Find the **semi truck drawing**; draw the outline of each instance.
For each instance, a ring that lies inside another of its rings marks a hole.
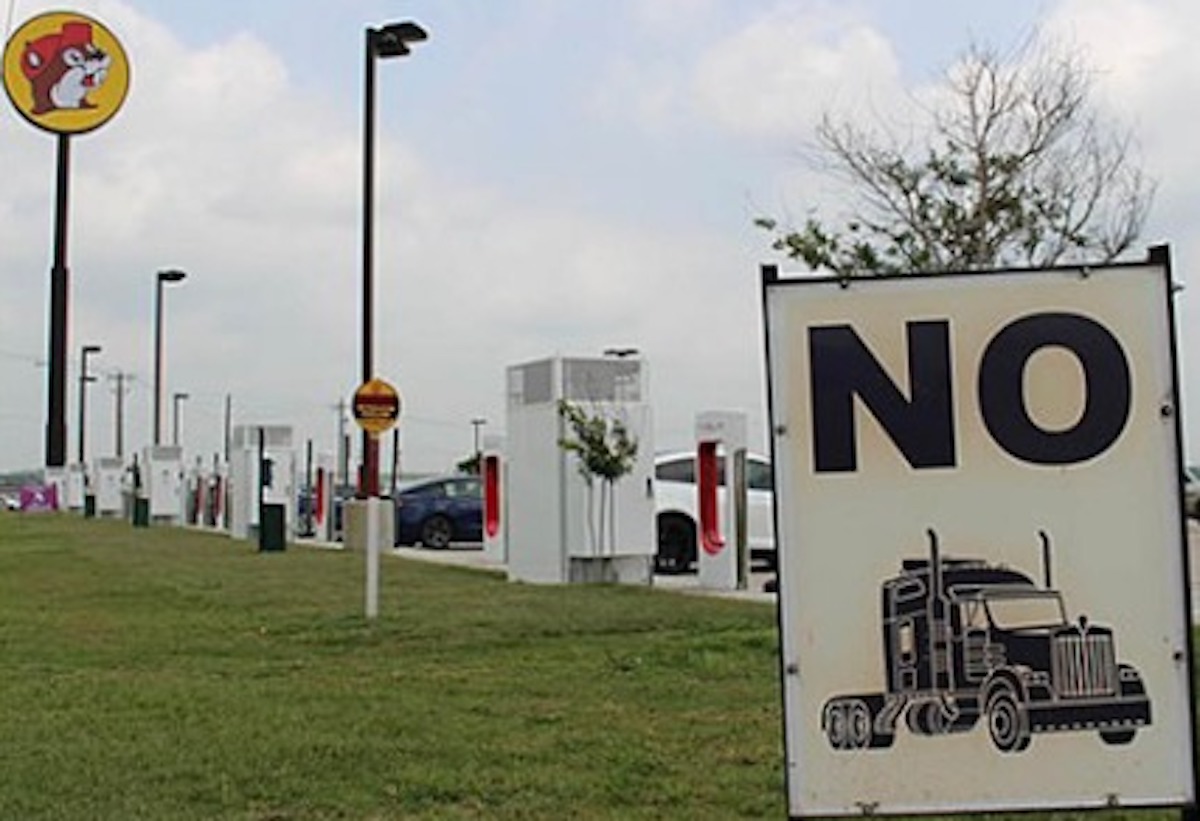
[[[971,730],[983,717],[995,748],[1004,753],[1018,753],[1029,747],[1033,733],[1095,730],[1106,744],[1129,744],[1139,729],[1151,724],[1151,705],[1140,674],[1132,665],[1117,662],[1113,631],[1082,616],[1069,623],[1060,592],[1052,588],[1050,540],[1041,532],[1044,584],[1040,587],[1022,572],[979,559],[941,558],[937,534],[929,529],[929,558],[902,560],[900,574],[881,583],[882,646],[886,672],[886,691],[832,696],[822,707],[821,728],[834,750],[853,751],[890,748],[901,718],[914,735],[935,736]]]

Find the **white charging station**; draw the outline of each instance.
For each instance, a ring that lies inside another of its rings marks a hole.
[[[260,501],[264,504],[280,504],[284,506],[285,537],[289,540],[295,536],[296,463],[292,427],[284,425],[239,425],[232,428],[228,484],[228,517],[230,536],[240,539],[257,538],[260,521],[259,513]]]
[[[314,458],[309,503],[311,510],[312,539],[322,542],[332,542],[336,540],[334,529],[334,484],[336,460],[332,453],[317,453]]]
[[[196,489],[197,507],[196,524],[208,528],[223,528],[223,513],[225,506],[225,475],[227,471],[225,465],[215,455],[212,462],[206,465],[197,464],[199,474],[197,478],[198,485]]]
[[[183,482],[182,447],[175,445],[150,445],[145,448],[142,466],[142,478],[145,498],[149,500],[149,516],[151,520],[167,523],[176,523],[181,519]]]
[[[81,463],[72,463],[67,467],[66,507],[71,510],[82,510],[85,504],[86,484],[86,466]]]
[[[504,437],[496,434],[484,435],[481,453],[480,474],[482,482],[483,504],[483,549],[485,558],[491,563],[502,565],[507,561],[507,542],[506,538],[507,520],[505,509],[507,502],[507,484],[504,478],[507,468],[504,452]]]
[[[43,485],[48,489],[40,496],[46,500],[49,509],[61,510],[66,507],[68,488],[68,475],[65,467],[46,467],[43,471]],[[52,492],[49,488],[53,488]]]
[[[698,581],[701,587],[727,590],[747,588],[749,561],[747,541],[747,421],[745,413],[733,411],[708,411],[697,414],[695,423],[697,498]]]
[[[548,583],[585,582],[650,583],[655,549],[653,481],[653,433],[646,363],[640,358],[578,358],[553,357],[507,368],[507,470],[505,474],[507,493],[507,567],[510,580]],[[595,478],[590,488],[579,470],[579,459],[560,445],[570,431],[558,411],[560,400],[572,402],[589,415],[621,420],[639,443],[633,471],[616,481],[609,505],[601,505],[602,481]]]
[[[123,501],[122,493],[125,468],[123,459],[116,457],[99,457],[94,464],[94,485],[97,515],[106,517],[122,515]]]

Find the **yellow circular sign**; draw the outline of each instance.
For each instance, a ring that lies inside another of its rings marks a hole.
[[[8,97],[20,114],[34,126],[53,133],[72,134],[90,131],[106,123],[122,105],[129,87],[130,67],[124,49],[112,33],[96,20],[75,12],[50,12],[33,17],[18,28],[7,41],[3,55],[3,82]]]
[[[369,434],[378,435],[391,429],[396,423],[400,414],[401,401],[398,391],[391,385],[382,379],[374,378],[360,386],[353,395],[352,408],[354,417],[361,428]]]

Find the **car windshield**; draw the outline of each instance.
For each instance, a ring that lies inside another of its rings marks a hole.
[[[695,484],[695,459],[691,455],[659,461],[655,468],[656,480]],[[769,491],[773,489],[773,476],[770,464],[758,458],[750,456],[746,461],[748,489]],[[718,485],[725,487],[725,458],[723,454],[718,457]]]
[[[986,603],[993,625],[999,628],[1013,630],[1059,626],[1066,623],[1062,602],[1057,594],[987,598]]]

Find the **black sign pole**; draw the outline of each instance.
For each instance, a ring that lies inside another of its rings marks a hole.
[[[48,404],[45,446],[45,467],[60,468],[66,464],[66,389],[67,385],[66,360],[68,337],[68,284],[67,251],[68,219],[68,189],[70,158],[70,134],[59,133],[57,140],[57,172],[53,261],[51,273],[49,328]]]

